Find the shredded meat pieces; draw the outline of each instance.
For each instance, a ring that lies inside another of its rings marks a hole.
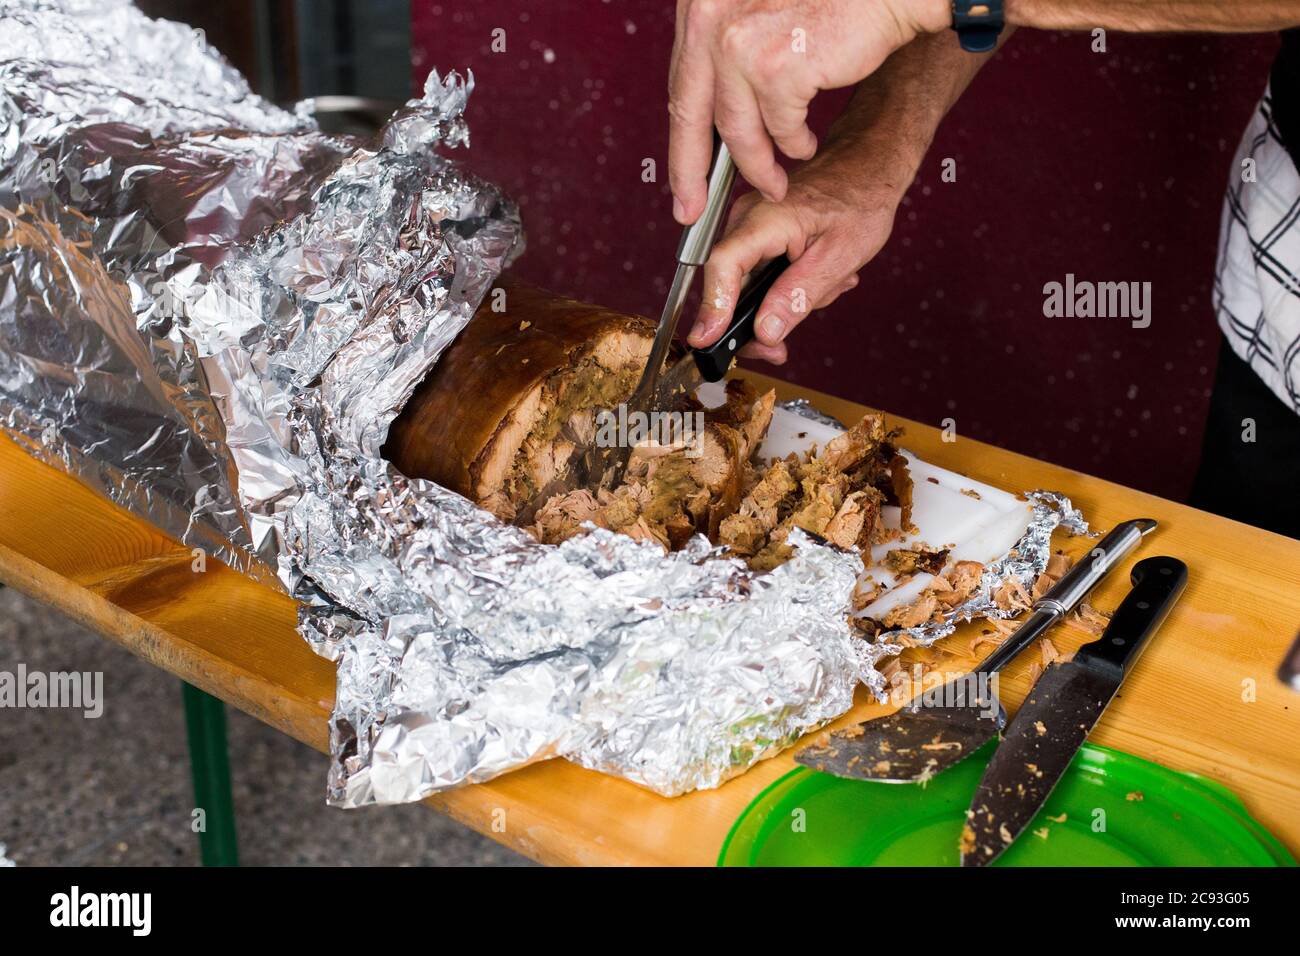
[[[945,565],[949,551],[945,550],[929,550],[919,547],[911,549],[895,549],[888,552],[884,561],[885,566],[899,575],[908,575],[920,572],[939,575]]]
[[[704,412],[705,430],[694,447],[637,447],[633,451],[623,486],[594,495],[582,489],[555,494],[538,509],[529,530],[542,541],[555,544],[581,532],[584,522],[660,543],[667,548],[682,548],[694,534],[703,534],[761,571],[778,566],[794,553],[785,539],[797,527],[842,548],[868,548],[879,535],[881,506],[904,487],[910,500],[910,478],[892,473],[894,467],[905,469],[905,462],[892,447],[882,416],[869,415],[827,444],[820,454],[804,459],[793,456],[762,466],[756,456],[771,420],[775,396],[771,391],[759,396],[742,380],[729,381],[724,405]],[[924,565],[942,567],[943,555],[937,552],[921,556]],[[689,401],[687,412],[703,410]]]

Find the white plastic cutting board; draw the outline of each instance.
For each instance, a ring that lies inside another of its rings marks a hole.
[[[971,560],[987,564],[1005,555],[1026,532],[1032,513],[1032,505],[1005,491],[924,462],[911,452],[900,450],[908,462],[914,486],[912,519],[918,533],[904,535],[900,540],[874,546],[864,576],[884,586],[884,593],[861,613],[879,619],[897,605],[911,601],[928,587],[934,576],[921,572],[898,587],[894,575],[879,564],[888,551],[920,541],[936,549],[951,548],[950,560]],[[759,455],[767,460],[823,446],[844,429],[813,421],[778,406]],[[722,403],[724,396],[721,384],[706,384],[696,392],[700,400],[710,408]],[[886,527],[899,528],[900,509],[889,505],[881,513]]]

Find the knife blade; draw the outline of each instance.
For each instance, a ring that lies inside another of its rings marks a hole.
[[[1139,561],[1131,571],[1132,589],[1119,606],[1101,638],[1081,647],[1070,662],[1052,664],[1030,691],[986,769],[971,802],[961,840],[962,866],[983,866],[993,862],[1019,836],[1045,802],[1145,648],[1186,587],[1188,574],[1186,564],[1172,557],[1158,556]]]
[[[677,265],[672,283],[662,311],[648,358],[638,383],[626,404],[627,416],[652,411],[664,365],[696,272],[707,262],[728,207],[736,173],[736,166],[726,145],[715,131],[713,152],[708,179],[705,208],[697,220],[683,230],[676,255]],[[632,449],[623,444],[605,449],[592,444],[584,457],[587,485],[591,490],[616,485],[626,469]]]

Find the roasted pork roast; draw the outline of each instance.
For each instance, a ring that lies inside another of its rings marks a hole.
[[[631,395],[650,349],[655,326],[649,320],[566,299],[519,282],[502,281],[419,386],[390,431],[384,454],[405,474],[434,480],[551,544],[581,533],[586,522],[677,550],[698,533],[762,570],[782,564],[792,553],[785,539],[795,526],[842,547],[867,547],[889,535],[878,520],[882,503],[902,504],[904,528],[909,524],[910,479],[880,415],[868,415],[817,454],[762,463],[758,453],[772,417],[775,393],[759,394],[742,379],[728,381],[725,404],[708,410],[687,396],[674,411],[697,424],[688,440],[637,444],[621,485],[593,492],[581,486],[583,452],[595,437],[600,409],[612,409]]]
[[[571,489],[580,454],[593,437],[596,409],[612,407],[631,395],[648,355],[655,330],[651,321],[557,296],[523,283],[502,281],[486,298],[471,321],[433,367],[392,426],[383,454],[408,476],[428,478],[467,497],[510,523],[530,517],[535,506],[552,494]]]

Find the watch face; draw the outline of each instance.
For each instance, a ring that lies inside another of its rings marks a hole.
[[[1002,29],[999,25],[998,27],[973,27],[957,28],[960,44],[963,49],[972,52],[987,52],[995,48]]]
[[[1004,24],[1002,0],[953,0],[953,28],[958,34],[961,47],[970,52],[986,52],[994,49]]]

